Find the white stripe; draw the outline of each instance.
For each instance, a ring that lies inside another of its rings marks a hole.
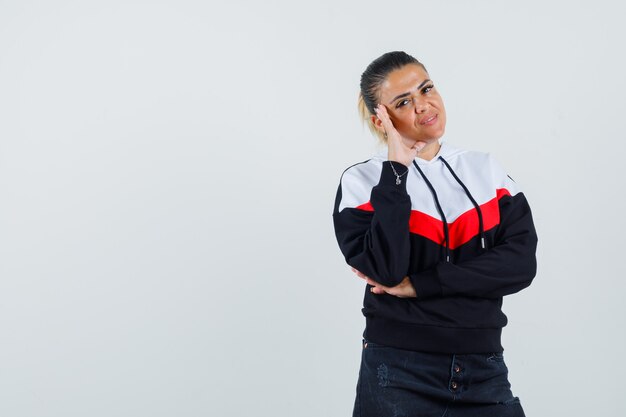
[[[447,145],[441,154],[468,189],[478,204],[481,205],[496,197],[496,189],[506,188],[512,196],[520,192],[518,185],[508,177],[502,166],[487,153],[460,150]],[[419,160],[419,166],[434,187],[447,220],[450,224],[464,213],[475,208],[460,185],[439,159],[430,161]],[[341,182],[342,194],[339,210],[357,207],[370,201],[371,189],[379,183],[384,155],[379,154],[368,161],[351,167],[343,173]],[[412,209],[440,219],[432,193],[414,166],[411,166],[407,178],[407,191],[411,198]]]

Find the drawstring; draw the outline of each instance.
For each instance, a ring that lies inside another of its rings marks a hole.
[[[442,219],[444,232],[444,243],[446,254],[446,262],[450,262],[449,236],[448,224],[444,213],[439,202],[437,194],[434,188],[430,182],[419,167],[415,161],[413,161],[414,166],[415,166],[422,177],[425,181],[430,190],[433,195],[436,206]]]
[[[480,207],[475,200],[466,186],[459,178],[452,169],[446,160],[441,156],[439,158],[446,166],[454,178],[459,183],[474,206],[477,212],[479,223],[479,231],[481,242],[481,247],[486,250],[484,229],[482,211]]]
[[[414,160],[413,164],[429,188],[432,194],[438,211],[441,217],[443,223],[444,239],[444,243],[446,258],[446,262],[450,262],[450,241],[448,225],[446,218],[441,206],[436,192],[434,188],[423,172]],[[480,207],[464,183],[459,178],[445,159],[441,156],[437,157],[443,162],[454,178],[464,190],[467,196],[473,204],[478,216],[480,241],[482,249],[486,249],[486,243],[482,211]]]

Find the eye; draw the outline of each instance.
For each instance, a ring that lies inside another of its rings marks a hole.
[[[396,104],[396,108],[399,108],[409,103],[410,101],[409,99],[405,99],[400,101]]]
[[[422,93],[425,94],[430,92],[434,87],[434,85],[433,84],[429,84],[422,89]]]

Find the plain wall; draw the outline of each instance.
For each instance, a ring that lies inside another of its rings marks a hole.
[[[449,121],[444,139],[458,147],[491,152],[521,186],[531,204],[539,236],[539,272],[531,287],[504,300],[510,323],[504,330],[504,345],[514,394],[520,397],[528,416],[624,416],[626,407],[621,399],[625,323],[623,243],[624,223],[623,174],[625,77],[623,7],[620,2],[551,1],[345,2],[247,1],[25,1],[0,1],[0,415],[12,417],[187,416],[346,416],[351,414],[360,356],[362,284],[345,265],[334,237],[331,214],[340,175],[345,168],[371,156],[377,143],[358,119],[356,104],[360,75],[370,61],[389,50],[404,50],[423,60],[445,101]]]

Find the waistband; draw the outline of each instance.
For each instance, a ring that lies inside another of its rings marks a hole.
[[[429,326],[398,322],[386,319],[370,316],[366,316],[366,328],[362,337],[375,343],[407,350],[440,353],[453,353],[460,354],[502,352],[501,338],[502,328],[457,328],[451,327]]]

